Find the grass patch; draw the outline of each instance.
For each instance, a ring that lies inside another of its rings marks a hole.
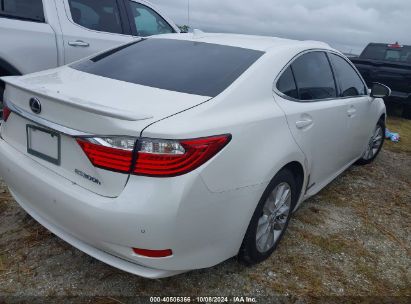
[[[389,140],[386,141],[384,147],[384,148],[393,152],[401,152],[411,154],[411,120],[407,120],[402,118],[394,117],[388,117],[387,122],[387,127],[391,132],[395,132],[400,134],[400,143],[394,143]]]
[[[325,223],[324,216],[324,212],[317,208],[318,207],[311,206],[311,207],[304,211],[299,213],[296,218],[297,219],[303,223],[306,224],[313,226],[317,226],[321,224]]]
[[[357,241],[352,240],[343,238],[339,235],[331,235],[327,237],[310,233],[308,231],[300,230],[300,232],[305,240],[310,243],[317,246],[322,250],[332,254],[336,254],[345,253],[352,255],[365,257],[370,257],[370,254],[362,244]]]
[[[6,270],[5,263],[5,259],[1,254],[0,257],[0,272],[1,272]]]
[[[8,205],[7,202],[3,201],[0,201],[0,215],[8,209]]]

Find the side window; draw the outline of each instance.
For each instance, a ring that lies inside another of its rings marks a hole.
[[[281,77],[279,79],[277,83],[277,89],[284,94],[288,96],[293,98],[298,99],[298,93],[295,81],[291,67],[290,65],[283,73]]]
[[[333,54],[329,54],[330,58],[335,70],[336,77],[341,88],[341,96],[344,97],[357,96],[366,95],[366,90],[365,86],[363,82],[357,73],[347,61],[341,57],[337,55]]]
[[[118,5],[116,0],[68,0],[73,21],[78,24],[89,29],[98,31],[114,33],[123,33]]]
[[[292,68],[296,81],[299,93],[299,100],[316,100],[336,97],[336,90],[335,83],[330,64],[325,53],[323,52],[312,52],[303,55],[296,59],[292,64]]]
[[[173,33],[174,31],[173,29],[160,15],[150,8],[139,3],[133,1],[129,1],[130,8],[138,35],[143,37],[160,34]]]
[[[0,0],[0,16],[30,21],[39,22],[45,22],[42,0]]]

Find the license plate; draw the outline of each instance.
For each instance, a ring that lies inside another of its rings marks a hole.
[[[27,150],[28,154],[30,154],[56,165],[60,165],[61,155],[61,141],[60,134],[46,129],[40,128],[36,126],[30,125],[26,125],[27,139]]]

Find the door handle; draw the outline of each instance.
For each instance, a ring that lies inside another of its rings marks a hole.
[[[75,47],[89,47],[90,44],[86,42],[79,40],[75,40],[77,41],[70,41],[69,40],[68,45]]]
[[[357,111],[356,109],[352,107],[353,108],[351,108],[348,110],[347,111],[348,116],[351,117],[355,116],[355,115]]]
[[[307,127],[312,125],[313,124],[313,120],[308,118],[306,119],[304,119],[296,122],[296,127],[299,129],[303,129]]]

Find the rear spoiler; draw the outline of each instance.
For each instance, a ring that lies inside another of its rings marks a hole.
[[[22,90],[38,95],[48,98],[51,98],[57,102],[79,109],[87,111],[87,112],[118,119],[128,121],[136,121],[152,119],[154,116],[147,114],[148,115],[135,113],[101,105],[87,100],[75,98],[63,95],[61,93],[48,90],[45,88],[36,88],[30,87],[30,85],[19,80],[20,76],[8,76],[4,77],[0,77],[1,80],[7,84]]]

